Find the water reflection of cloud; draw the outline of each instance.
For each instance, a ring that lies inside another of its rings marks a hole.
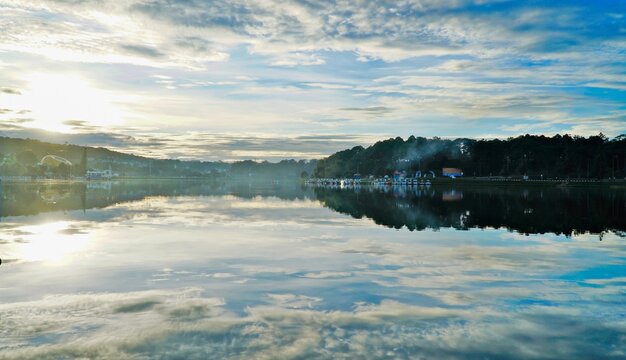
[[[352,276],[351,272],[326,271],[325,271],[322,271],[318,272],[306,273],[299,276],[303,278],[316,279],[327,279],[340,278],[344,278]]]
[[[268,294],[267,296],[274,305],[284,308],[293,309],[300,309],[313,308],[323,300],[321,298],[301,295],[291,294]]]
[[[229,197],[158,197],[93,211],[50,216],[46,221],[66,224],[54,230],[63,237],[91,236],[89,251],[81,251],[66,268],[58,267],[54,273],[36,263],[10,265],[2,271],[4,304],[0,305],[0,358],[147,358],[160,356],[168,358],[450,358],[607,358],[624,356],[617,347],[626,329],[617,309],[623,305],[624,273],[605,266],[623,266],[624,239],[609,235],[601,242],[592,236],[521,235],[501,230],[396,232],[364,219],[347,218],[306,199],[283,205],[284,200]],[[28,227],[44,221],[42,217],[11,219],[2,238],[12,240],[40,233]],[[49,293],[74,293],[78,288],[92,294],[44,296]]]
[[[131,217],[134,222],[144,224],[203,226],[210,224],[218,224],[232,226],[260,227],[279,223],[302,226],[313,225],[320,221],[330,221],[326,218],[320,219],[326,212],[317,202],[310,200],[302,200],[286,201],[275,198],[252,199],[243,200],[233,196],[220,197],[190,198],[183,197],[173,198],[150,198],[145,201],[125,204],[120,205],[126,217]],[[303,214],[296,219],[293,215],[295,210],[305,210]]]
[[[223,309],[227,299],[203,297],[200,289],[189,288],[169,290],[58,296],[49,297],[41,300],[0,305],[0,326],[3,330],[2,359],[83,357],[96,359],[165,357],[170,358],[261,358],[276,359],[309,358],[483,358],[535,359],[588,358],[620,358],[626,354],[618,345],[626,329],[626,325],[616,316],[592,317],[570,307],[559,308],[532,306],[516,311],[515,316],[487,307],[471,309],[415,306],[386,300],[378,304],[359,303],[350,311],[315,311],[315,305],[322,299],[291,294],[267,294],[272,304],[249,307],[244,315],[236,316]]]

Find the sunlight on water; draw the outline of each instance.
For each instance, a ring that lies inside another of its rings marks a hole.
[[[287,188],[218,188],[195,184],[152,185],[149,190],[138,184],[116,184],[100,189],[65,187],[35,190],[31,187],[5,188],[3,193],[0,251],[4,263],[0,269],[0,358],[330,358],[618,358],[626,356],[622,345],[626,335],[624,296],[626,289],[626,248],[623,222],[614,220],[624,206],[622,194],[600,222],[547,223],[538,218],[522,223],[506,223],[498,203],[517,213],[534,205],[534,214],[547,217],[531,194],[465,191],[452,202],[443,190],[415,193]],[[588,211],[575,207],[577,194],[549,191],[542,194],[555,202],[568,201],[570,213]],[[33,194],[64,194],[51,203],[38,196],[22,201]],[[491,204],[494,217],[480,210],[476,198]],[[555,232],[535,233],[527,230],[547,227]],[[571,228],[571,236],[554,234]]]
[[[37,261],[61,265],[70,261],[70,257],[86,250],[89,244],[90,238],[89,234],[81,232],[80,228],[74,226],[74,222],[64,221],[57,221],[43,224],[18,227],[14,229],[13,244],[7,251],[8,257],[29,262]]]

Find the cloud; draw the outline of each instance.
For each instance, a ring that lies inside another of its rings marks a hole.
[[[274,66],[284,66],[288,67],[303,66],[320,65],[325,63],[325,61],[320,55],[314,54],[309,54],[296,52],[294,53],[289,53],[282,55],[274,57],[270,64]]]
[[[21,92],[17,90],[9,88],[0,88],[0,92],[11,95],[21,95]]]
[[[67,125],[71,127],[76,130],[84,130],[82,131],[89,130],[94,130],[98,129],[98,127],[90,124],[89,122],[81,120],[67,120],[62,122],[63,125]]]
[[[121,44],[120,48],[131,53],[152,58],[159,58],[165,56],[165,54],[154,48],[149,46],[132,44]]]
[[[350,277],[352,274],[348,272],[323,271],[322,272],[314,273],[309,273],[303,274],[300,276],[304,278],[315,279],[330,279],[341,278]]]
[[[203,52],[211,49],[207,44],[228,48],[243,44],[249,46],[252,52],[270,56],[270,63],[279,66],[318,65],[325,62],[315,51],[354,51],[363,60],[379,59],[395,61],[417,56],[433,55],[437,56],[466,54],[482,57],[497,55],[534,53],[541,56],[587,49],[594,44],[603,46],[606,42],[622,38],[623,18],[613,18],[613,22],[601,21],[602,27],[581,27],[580,23],[594,23],[604,17],[605,10],[594,6],[559,6],[546,1],[527,5],[505,1],[459,1],[427,5],[422,1],[409,1],[398,4],[364,1],[357,6],[349,3],[331,2],[315,4],[305,1],[286,4],[278,1],[215,1],[208,3],[201,2],[152,0],[147,2],[131,0],[123,3],[107,1],[96,10],[91,2],[68,2],[46,1],[46,8],[49,14],[62,14],[72,17],[78,22],[87,19],[101,24],[100,32],[111,34],[115,40],[121,39],[119,31],[146,34],[162,45],[173,44]],[[160,50],[142,45],[121,45],[123,50],[154,58],[166,57]],[[79,32],[65,25],[54,25],[62,33],[94,37],[106,43],[109,39],[90,32],[88,26],[78,26]],[[27,2],[22,9],[27,12],[11,11],[31,21],[38,17],[34,11],[35,7]],[[41,31],[27,25],[27,29],[10,27],[9,32],[21,37]],[[623,7],[614,3],[609,10],[619,14]],[[69,47],[60,40],[53,39],[58,45]],[[166,56],[175,56],[172,48]],[[130,16],[140,21],[127,21]],[[157,33],[159,28],[169,30]],[[88,15],[87,9],[96,11]]]
[[[383,106],[370,106],[372,107],[354,108],[341,108],[340,110],[344,111],[355,112],[362,112],[371,115],[383,115],[392,112],[393,110],[392,108]]]
[[[6,122],[0,123],[0,135],[8,137],[37,139],[43,141],[54,143],[68,143],[77,145],[94,146],[108,146],[114,148],[124,148],[129,146],[134,141],[132,137],[127,135],[110,132],[99,132],[100,129],[90,126],[85,125],[80,121],[70,121],[69,124],[78,129],[87,131],[96,130],[95,132],[65,134],[63,133],[58,133],[32,128],[21,126],[24,124],[33,121],[33,119],[13,119]]]
[[[351,86],[342,84],[330,83],[305,83],[304,85],[306,86],[325,89],[333,90],[348,89],[352,88]]]
[[[123,152],[160,158],[175,158],[183,160],[220,160],[231,161],[249,159],[277,161],[289,158],[302,159],[318,159],[329,155],[339,150],[365,143],[374,143],[380,135],[359,135],[345,134],[317,135],[313,134],[292,136],[282,135],[241,135],[194,132],[186,134],[152,134],[130,129],[121,128],[114,131],[95,126],[80,120],[68,120],[63,123],[72,127],[75,133],[63,134],[24,127],[20,125],[23,121],[0,123],[0,135],[21,138],[33,138],[55,143],[68,143],[87,146],[106,147]]]
[[[224,61],[229,58],[229,54],[216,49],[216,45],[211,41],[198,36],[192,36],[190,37],[182,37],[174,40],[174,43],[179,53],[185,53],[189,58],[193,58],[197,62],[208,61],[206,62],[217,61]]]
[[[20,83],[20,74],[30,71],[29,66],[53,65],[57,71],[75,64],[77,68],[124,92],[146,96],[142,101],[122,100],[130,108],[123,121],[127,124],[143,123],[170,132],[194,130],[221,133],[235,127],[249,133],[261,133],[272,127],[287,135],[299,132],[338,133],[389,133],[406,136],[418,129],[425,136],[479,136],[488,133],[504,137],[517,134],[522,124],[538,123],[536,129],[590,134],[591,125],[584,126],[579,123],[589,118],[594,126],[608,126],[611,137],[621,132],[616,122],[602,122],[624,108],[623,62],[625,17],[618,16],[626,11],[622,2],[521,2],[493,0],[417,1],[392,2],[365,0],[358,3],[266,0],[202,1],[165,0],[91,1],[43,1],[0,2],[3,15],[0,49],[6,57],[1,81],[18,86],[25,95],[28,88]],[[169,78],[155,78],[149,83],[142,79],[155,73]],[[390,119],[383,125],[376,117]]]

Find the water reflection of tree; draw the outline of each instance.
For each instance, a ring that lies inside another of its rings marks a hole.
[[[610,190],[537,188],[529,189],[464,189],[462,197],[457,195],[452,197],[443,190],[420,190],[400,192],[371,191],[367,190],[357,192],[323,188],[319,188],[315,190],[317,197],[325,206],[342,213],[348,214],[356,218],[368,217],[378,224],[397,229],[404,227],[410,230],[453,228],[461,230],[492,227],[514,230],[524,234],[551,233],[570,235],[584,232],[599,233],[610,230],[621,234],[626,228],[626,198],[623,192]]]
[[[258,197],[276,197],[287,200],[314,198],[312,190],[303,190],[298,184],[290,183],[286,184],[266,183],[259,184],[241,183],[226,184],[211,182],[177,181],[155,181],[151,182],[135,181],[136,182],[105,183],[46,184],[34,183],[21,183],[4,185],[0,191],[0,217],[34,215],[45,212],[103,208],[114,204],[142,200],[148,197],[157,196],[218,196],[231,195],[247,199]]]
[[[616,190],[581,188],[562,189],[556,188],[531,188],[527,189],[511,188],[466,188],[454,192],[450,189],[387,189],[381,191],[365,187],[359,190],[343,190],[323,188],[309,189],[290,183],[233,183],[229,184],[185,181],[163,181],[145,182],[106,183],[102,186],[79,184],[60,184],[56,185],[30,184],[5,185],[0,193],[0,217],[30,215],[46,212],[57,211],[103,208],[114,204],[142,200],[151,196],[218,196],[231,195],[246,199],[258,197],[274,197],[286,200],[316,199],[330,209],[359,218],[368,217],[378,224],[397,229],[405,227],[410,230],[453,228],[461,230],[492,227],[514,230],[526,234],[547,232],[568,235],[585,232],[598,233],[613,231],[619,234],[626,233],[626,193]]]

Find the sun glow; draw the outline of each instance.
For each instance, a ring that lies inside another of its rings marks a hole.
[[[75,125],[79,122],[89,126],[105,126],[116,125],[122,122],[123,115],[113,93],[95,87],[86,80],[78,76],[72,75],[62,75],[37,73],[27,77],[28,87],[19,98],[21,108],[30,110],[28,116],[34,120],[26,125],[50,131],[65,132],[75,132],[80,130]]]
[[[20,261],[43,261],[58,264],[65,262],[73,255],[82,251],[88,246],[91,238],[90,234],[72,230],[70,222],[62,221],[37,225],[25,226],[18,229],[25,234],[23,241],[16,243],[11,255]]]

